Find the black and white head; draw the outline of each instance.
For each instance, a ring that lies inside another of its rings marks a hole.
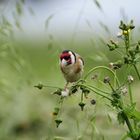
[[[60,55],[60,60],[62,65],[65,66],[74,65],[72,64],[76,63],[76,57],[75,53],[69,50],[64,50]]]

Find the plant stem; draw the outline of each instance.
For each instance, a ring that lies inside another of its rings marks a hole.
[[[61,87],[52,86],[44,85],[42,86],[44,87],[53,88],[57,88],[57,89]]]
[[[105,66],[98,66],[96,67],[95,67],[90,70],[89,71],[86,75],[85,74],[84,80],[87,79],[88,76],[94,71],[98,69],[105,69],[111,73],[112,73],[115,78],[116,76],[116,81],[119,87],[120,84],[118,79],[114,71],[109,68]]]
[[[138,70],[138,69],[134,63],[133,67],[134,66],[136,72],[139,79],[140,81],[140,74]]]
[[[111,101],[111,102],[114,101],[110,98],[96,91],[90,86],[83,84],[78,84],[78,86],[85,86],[86,87],[97,94],[97,95],[102,96],[102,97],[107,99]]]
[[[62,110],[62,106],[64,101],[64,98],[61,97],[59,103],[59,109],[60,109],[58,114],[57,117],[59,118],[61,114]]]
[[[131,85],[129,84],[128,83],[129,92],[130,100],[131,106],[133,103],[133,98],[131,89]]]
[[[83,102],[83,95],[84,93],[82,91],[81,96],[81,102]]]
[[[127,126],[131,134],[134,134],[134,131],[130,122],[125,112],[123,112],[123,115]],[[135,138],[132,139],[137,140]]]
[[[130,36],[128,31],[127,30],[127,35],[125,35],[125,39],[124,42],[125,40],[125,45],[127,57],[129,54],[128,50],[130,47]]]
[[[108,83],[111,88],[114,93],[115,91],[113,87],[109,81]]]
[[[110,94],[110,93],[99,89],[99,88],[89,85],[87,86],[89,86],[93,88],[94,88],[94,89],[106,94]]]

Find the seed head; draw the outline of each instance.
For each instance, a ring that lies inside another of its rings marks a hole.
[[[43,84],[39,83],[40,84],[33,86],[41,90],[43,88]]]
[[[84,109],[85,103],[81,102],[80,101],[79,105],[81,109],[82,112]]]
[[[133,82],[134,80],[133,76],[132,75],[128,75],[128,80],[129,84]]]
[[[110,81],[110,80],[109,76],[107,76],[105,77],[103,82],[105,83],[109,83]]]
[[[126,87],[124,85],[122,88],[121,86],[121,90],[120,88],[122,94],[125,95],[129,92],[128,91]]]
[[[57,129],[59,126],[62,122],[62,120],[58,119],[55,120],[56,125]]]
[[[93,80],[97,79],[99,77],[97,76],[99,75],[95,74],[90,78]]]
[[[94,99],[93,99],[89,102],[93,105],[97,104],[96,103],[96,100]]]

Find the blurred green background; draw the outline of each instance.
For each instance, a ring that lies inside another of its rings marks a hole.
[[[139,37],[139,32],[138,15],[132,12],[131,3],[126,1],[120,1],[116,8],[111,2],[92,0],[88,2],[80,0],[75,1],[51,0],[38,0],[32,1],[22,0],[4,1],[4,0],[0,2],[0,84],[0,140],[83,140],[119,140],[123,135],[127,128],[118,124],[115,113],[107,105],[106,101],[92,93],[91,93],[90,98],[86,100],[87,104],[84,111],[80,111],[78,104],[80,100],[79,93],[66,99],[63,106],[61,118],[63,118],[63,122],[58,129],[54,122],[54,118],[52,114],[53,110],[58,104],[58,98],[52,94],[56,89],[46,88],[39,90],[33,86],[41,82],[42,84],[63,87],[65,83],[65,81],[59,67],[59,55],[63,49],[70,49],[80,54],[83,58],[85,62],[84,74],[91,68],[100,65],[108,66],[109,62],[113,62],[119,59],[120,56],[113,52],[111,54],[105,44],[112,38],[118,40],[116,36],[120,19],[127,21],[133,17],[136,22],[137,27],[133,36],[135,42]],[[139,85],[134,71],[132,69],[131,73],[134,77],[135,81],[133,85],[133,89],[135,96],[135,100],[138,101],[137,108],[140,109],[139,96]],[[124,79],[122,75],[126,76],[126,67],[123,67],[122,71],[117,71],[122,83]],[[94,106],[90,104],[90,99],[95,98],[98,103]],[[118,11],[120,16],[115,18],[115,13],[110,12],[114,8]],[[136,0],[132,2],[136,5],[140,2]],[[93,5],[93,9],[88,7],[91,3]],[[68,9],[73,12],[73,15],[69,14]],[[109,73],[102,72],[105,77]],[[110,17],[114,17],[115,20],[111,21]],[[78,11],[75,11],[71,8],[78,9]],[[108,9],[109,5],[112,9]],[[62,8],[62,12],[58,10]],[[76,17],[72,16],[76,13]],[[106,20],[107,17],[109,21]]]

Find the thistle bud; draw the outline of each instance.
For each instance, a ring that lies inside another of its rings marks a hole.
[[[89,102],[93,105],[97,104],[96,103],[96,100],[94,99],[93,99]]]
[[[122,20],[120,22],[119,28],[122,30],[124,30],[124,24]]]
[[[58,115],[60,109],[57,107],[55,107],[54,110],[53,115],[56,116]]]
[[[73,94],[77,92],[78,90],[78,86],[72,86],[70,89],[70,94]]]
[[[123,65],[121,60],[119,60],[113,64],[113,69],[118,69],[122,67],[122,65]]]
[[[115,50],[115,46],[111,44],[112,45],[108,44],[106,45],[108,46],[110,51],[111,51]]]
[[[62,91],[62,89],[58,89],[52,94],[55,94],[60,96]]]
[[[131,30],[135,28],[135,26],[133,24],[133,19],[132,21],[131,19],[130,24],[129,26]]]
[[[134,80],[133,76],[132,75],[128,75],[128,80],[129,84],[133,82]]]
[[[80,108],[81,106],[81,111],[85,110],[84,109],[85,103],[81,102],[79,104]]]
[[[43,84],[39,83],[40,84],[33,86],[41,90],[43,88]]]
[[[110,78],[107,76],[105,77],[103,82],[105,83],[109,83],[110,82]]]
[[[92,76],[91,79],[94,80],[98,78],[98,75],[96,74]]]
[[[125,95],[129,92],[128,91],[126,87],[124,85],[122,88],[121,86],[121,90],[120,88],[122,94]]]
[[[57,129],[62,122],[62,120],[58,119],[55,120],[56,124]]]

